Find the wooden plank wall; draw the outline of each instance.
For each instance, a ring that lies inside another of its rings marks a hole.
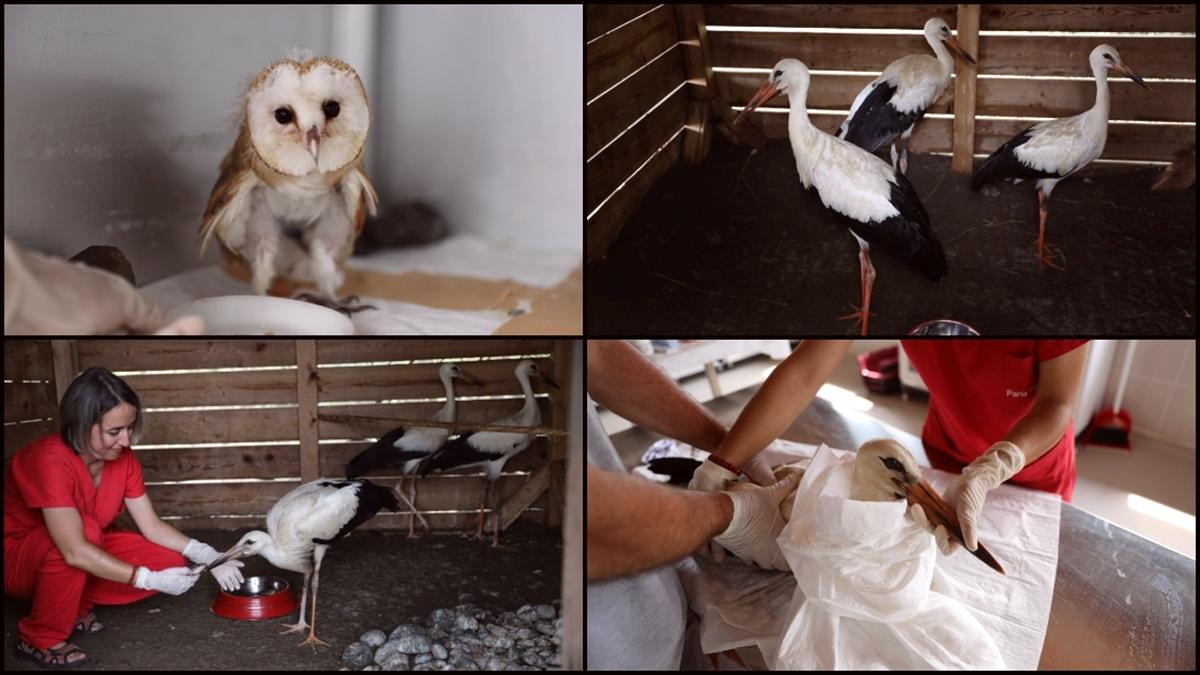
[[[684,66],[675,14],[669,5],[586,5],[585,18],[586,65],[585,116],[586,179],[585,183],[586,247],[588,262],[601,257],[647,192],[680,157],[688,105]]]
[[[343,477],[345,462],[394,425],[390,418],[425,419],[442,406],[444,391],[438,377],[438,363],[389,364],[381,362],[435,359],[455,359],[483,385],[455,382],[458,401],[459,421],[483,423],[514,413],[523,405],[513,370],[520,355],[543,354],[538,363],[552,374],[557,366],[551,355],[569,353],[551,340],[79,340],[75,342],[79,371],[98,364],[119,373],[138,393],[146,413],[145,432],[137,450],[157,513],[180,527],[258,527],[272,503],[300,482],[322,476]],[[475,528],[483,474],[468,471],[422,479],[416,504],[436,530]],[[529,481],[529,473],[548,472],[547,484],[561,486],[566,454],[557,453],[551,461],[550,440],[540,437],[530,448],[509,462],[498,484],[502,501],[508,501]],[[6,341],[6,376],[12,371],[33,379],[50,380],[52,372],[49,341]],[[6,382],[5,421],[45,405],[47,393],[21,392]],[[538,378],[533,385],[543,412],[543,426],[566,426],[554,413],[570,390],[552,390]],[[545,490],[522,515],[543,522],[561,522],[561,489],[554,502]],[[400,515],[382,514],[363,527],[407,527],[407,511]],[[395,485],[395,473],[384,470],[368,476],[388,486]],[[6,456],[16,451],[17,432],[6,425]],[[266,369],[231,372],[198,372],[202,369],[262,367]]]
[[[1125,77],[1110,75],[1111,119],[1144,122],[1195,122],[1195,37],[1154,37],[990,36],[979,36],[976,115],[1015,119],[975,119],[973,154],[986,155],[1037,119],[1071,116],[1093,106],[1096,88],[1086,59],[1092,49],[1103,42],[1115,46],[1126,62],[1146,78],[1178,78],[1188,81],[1151,83],[1155,92],[1147,92]],[[865,71],[860,74],[813,75],[808,104],[814,124],[828,132],[836,130],[857,93],[890,62],[909,53],[931,53],[922,35],[870,35],[721,32],[707,31],[714,67],[761,68],[761,73],[716,73],[717,87],[725,99],[739,105],[747,101],[779,58],[798,57],[814,70]],[[1195,5],[982,5],[979,30],[983,31],[1195,32]],[[769,6],[712,5],[705,8],[707,25],[920,29],[929,17],[939,16],[955,27],[957,13],[954,5]],[[1109,123],[1104,159],[1170,161],[1178,149],[1195,142],[1195,126]],[[920,152],[952,152],[952,119],[926,117],[912,136],[912,150]],[[769,111],[751,116],[769,138],[786,138],[786,101],[777,98]],[[930,113],[950,113],[953,99],[950,87]],[[994,79],[988,75],[1020,75],[1030,79]],[[1078,80],[1054,80],[1044,76],[1086,78]]]
[[[4,445],[5,467],[10,463],[12,455],[24,445],[41,436],[58,431],[58,415],[51,340],[23,340],[17,339],[4,341]]]

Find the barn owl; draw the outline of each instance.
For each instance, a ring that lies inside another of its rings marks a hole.
[[[365,89],[356,71],[345,62],[328,57],[302,59],[286,58],[267,67],[254,78],[245,96],[240,131],[233,147],[223,161],[200,225],[200,255],[204,254],[214,233],[230,273],[243,279],[248,276],[255,293],[290,294],[298,283],[314,283],[320,296],[296,295],[349,313],[369,306],[354,306],[355,298],[338,299],[336,292],[344,278],[339,266],[350,253],[367,213],[375,214],[378,198],[362,167],[362,155],[370,124],[370,110]]]

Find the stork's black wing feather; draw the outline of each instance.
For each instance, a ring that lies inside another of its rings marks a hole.
[[[1006,178],[1021,178],[1036,179],[1061,177],[1058,173],[1039,170],[1020,162],[1015,153],[1015,149],[1030,140],[1033,126],[1030,126],[1017,135],[1006,142],[989,156],[972,175],[971,184],[971,190],[977,190],[987,183]]]
[[[402,426],[389,431],[382,436],[371,446],[361,452],[349,461],[346,466],[346,477],[352,479],[357,478],[377,468],[400,463],[413,459],[419,459],[425,456],[425,452],[403,450],[393,445],[406,432],[407,428]]]
[[[673,485],[685,485],[689,484],[695,472],[702,462],[693,458],[681,457],[664,457],[651,460],[648,464],[649,471],[669,477],[669,483]]]
[[[354,484],[358,484],[357,496],[358,504],[353,516],[338,532],[335,536],[329,539],[313,538],[313,542],[320,544],[329,544],[345,536],[359,525],[371,518],[383,508],[396,512],[400,511],[400,506],[393,491],[364,479],[346,481],[327,481],[321,485],[330,485],[340,488],[347,487]]]
[[[934,282],[940,280],[946,271],[946,262],[943,248],[932,228],[916,190],[904,175],[896,172],[890,186],[889,202],[899,211],[897,215],[880,222],[866,223],[843,216],[847,224],[854,233],[871,244],[876,244],[900,258]]]
[[[843,139],[869,152],[873,152],[891,142],[922,118],[925,113],[923,109],[904,114],[890,104],[897,91],[896,86],[885,80],[879,82],[866,97],[856,111],[845,121],[846,129]]]
[[[433,453],[417,467],[416,471],[420,476],[425,476],[431,473],[444,471],[455,467],[498,459],[503,456],[503,453],[482,450],[470,444],[471,432],[465,432]]]

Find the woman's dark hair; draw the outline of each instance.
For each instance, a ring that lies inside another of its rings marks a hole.
[[[59,405],[60,434],[64,442],[78,453],[90,450],[92,425],[100,422],[102,416],[123,402],[135,407],[136,415],[131,434],[131,445],[140,439],[143,425],[143,415],[138,396],[126,382],[104,367],[92,367],[80,374],[67,389]]]

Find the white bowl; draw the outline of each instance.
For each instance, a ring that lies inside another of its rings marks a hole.
[[[202,316],[206,325],[206,335],[354,335],[354,325],[344,314],[312,303],[268,296],[234,295],[205,298],[172,307],[167,312],[170,319],[191,315]]]

